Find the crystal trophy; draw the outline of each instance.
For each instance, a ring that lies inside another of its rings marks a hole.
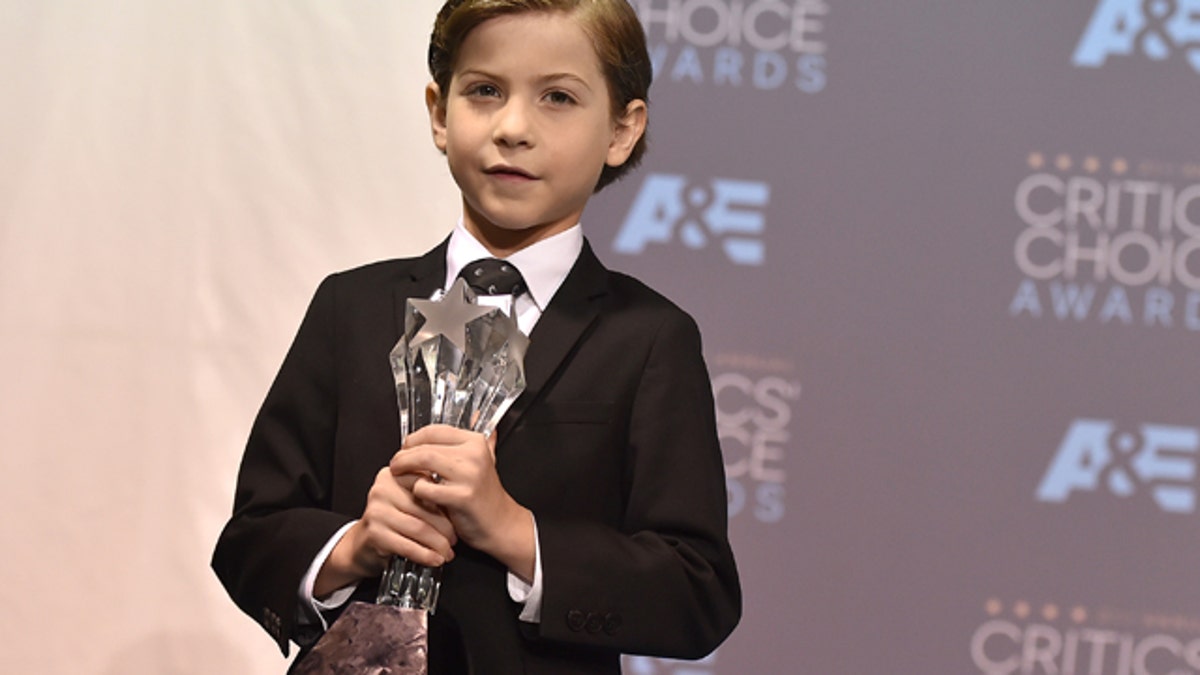
[[[525,387],[524,356],[529,341],[512,318],[498,308],[475,304],[476,295],[460,278],[441,297],[433,300],[407,300],[404,333],[390,354],[400,415],[401,442],[411,433],[429,424],[444,424],[491,435],[499,421]],[[434,613],[440,588],[441,568],[431,568],[394,555],[384,572],[376,603]]]

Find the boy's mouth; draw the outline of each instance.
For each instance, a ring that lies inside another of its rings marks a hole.
[[[504,178],[535,179],[536,177],[530,173],[518,167],[504,164],[498,164],[486,168],[483,173]]]

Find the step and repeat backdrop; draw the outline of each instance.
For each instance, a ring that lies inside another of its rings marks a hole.
[[[693,313],[703,330],[726,462],[730,526],[745,589],[745,619],[723,647],[695,663],[627,656],[631,675],[859,674],[1200,675],[1200,0],[632,0],[645,25],[654,66],[649,153],[641,169],[599,194],[584,217],[585,232],[607,265],[640,277]],[[457,194],[430,140],[423,104],[425,38],[440,1],[0,2],[0,366],[0,487],[9,611],[0,618],[0,672],[136,674],[281,673],[286,665],[260,627],[234,609],[206,565],[229,506],[238,458],[252,418],[321,276],[375,259],[417,254],[443,238],[458,215]]]
[[[728,643],[699,665],[631,660],[635,674],[851,673],[1131,675],[1200,673],[1200,535],[1196,499],[1200,427],[1200,3],[1187,0],[848,2],[833,0],[636,0],[656,67],[649,158],[640,173],[617,185],[586,217],[586,228],[609,264],[644,278],[695,314],[704,331],[728,473],[729,513],[746,595],[744,621]]]

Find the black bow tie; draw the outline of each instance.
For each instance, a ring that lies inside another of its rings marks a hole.
[[[487,258],[470,263],[461,270],[458,276],[466,281],[469,286],[479,295],[507,295],[518,296],[525,292],[527,287],[521,274],[514,265],[506,261],[493,258]]]

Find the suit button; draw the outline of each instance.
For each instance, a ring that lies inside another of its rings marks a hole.
[[[568,628],[573,631],[577,632],[583,629],[587,620],[587,619],[583,611],[577,610],[570,610],[567,614],[566,619]]]
[[[604,621],[600,615],[596,613],[588,613],[586,621],[585,628],[588,633],[594,634],[598,633],[602,629]]]
[[[621,626],[622,622],[620,615],[613,613],[609,613],[604,617],[603,631],[608,635],[614,635]]]
[[[268,608],[264,608],[262,623],[264,627],[271,636],[278,639],[282,636],[282,620],[278,615]]]

